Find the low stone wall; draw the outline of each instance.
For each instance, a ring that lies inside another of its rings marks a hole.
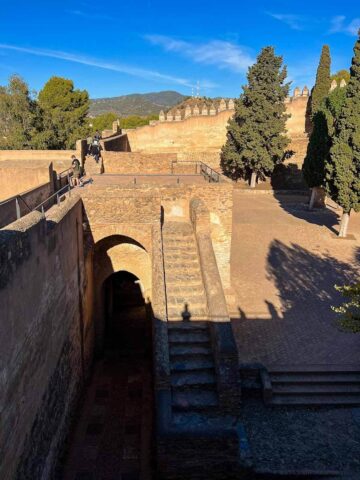
[[[104,151],[125,152],[126,152],[130,151],[130,147],[127,135],[125,134],[116,134],[103,139],[101,142],[102,147]]]
[[[23,479],[54,479],[54,468],[70,424],[71,418],[92,352],[91,341],[91,292],[85,287],[90,284],[91,266],[84,256],[83,247],[82,206],[77,196],[73,195],[70,200],[49,210],[46,219],[42,219],[40,213],[34,212],[0,230],[0,304],[2,308],[0,346],[2,360],[0,367],[0,404],[1,418],[0,441],[2,453],[0,460],[0,478],[4,480]],[[83,303],[86,299],[90,305],[85,309]]]
[[[52,184],[48,181],[47,183],[11,198],[0,203],[0,228],[1,228],[13,222],[17,219],[17,207],[21,217],[27,214],[38,205],[47,199],[52,194]]]
[[[171,168],[172,162],[177,160],[177,155],[174,153],[170,153],[148,154],[136,152],[103,152],[103,159],[104,173],[130,174],[167,174],[171,173]]]

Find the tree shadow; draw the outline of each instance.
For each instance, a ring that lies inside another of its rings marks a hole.
[[[356,252],[353,264],[343,262],[327,253],[323,255],[317,255],[296,244],[287,245],[276,239],[271,244],[267,259],[267,269],[268,279],[274,283],[277,289],[281,307],[277,308],[270,302],[265,300],[269,310],[269,318],[247,318],[245,312],[241,313],[240,318],[234,321],[234,326],[238,340],[240,363],[259,362],[268,367],[272,365],[319,364],[333,365],[360,364],[359,338],[354,334],[343,331],[338,325],[337,316],[332,310],[331,306],[340,304],[343,300],[341,295],[335,290],[334,285],[354,283],[359,277],[360,251]]]
[[[295,194],[286,194],[279,191],[275,191],[274,196],[283,210],[294,217],[305,221],[308,223],[325,227],[333,233],[337,235],[338,233],[337,227],[339,224],[340,215],[334,209],[327,206],[324,208],[318,208],[310,211],[308,207],[308,196],[294,193]]]

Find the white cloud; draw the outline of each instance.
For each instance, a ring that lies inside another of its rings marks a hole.
[[[155,71],[117,63],[110,63],[97,59],[85,56],[72,54],[67,52],[18,46],[14,45],[0,43],[0,50],[7,50],[25,53],[36,56],[53,58],[90,66],[113,71],[127,74],[133,76],[161,82],[182,85],[190,88],[196,86],[187,79],[177,77],[165,74]]]
[[[159,45],[167,51],[179,53],[197,63],[217,66],[222,69],[225,68],[237,72],[243,72],[247,70],[250,65],[254,63],[254,59],[250,55],[245,48],[230,42],[225,41],[215,40],[202,44],[196,44],[181,40],[174,39],[170,37],[161,35],[147,35],[144,37],[154,45]]]
[[[300,15],[276,13],[266,12],[267,14],[273,18],[286,24],[291,28],[295,30],[301,30],[303,29],[303,25],[302,25],[304,18]]]
[[[344,33],[349,34],[355,36],[357,35],[360,28],[360,18],[355,18],[348,23],[345,16],[341,15],[340,16],[336,16],[332,18],[329,33]]]

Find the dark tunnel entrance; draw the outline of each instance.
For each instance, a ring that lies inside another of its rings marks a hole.
[[[120,356],[127,356],[142,357],[149,360],[151,359],[151,320],[149,317],[146,304],[142,294],[139,279],[134,275],[125,271],[121,271],[111,275],[105,282],[106,321],[105,324],[105,340],[104,345],[105,351],[118,351]]]
[[[136,480],[151,480],[153,476],[153,439],[152,435],[153,417],[152,364],[151,314],[142,294],[140,280],[134,275],[124,270],[113,274],[104,281],[103,288],[105,327],[103,356],[94,363],[94,370],[90,384],[87,388],[77,424],[70,442],[70,447],[62,480],[105,480],[109,479]]]

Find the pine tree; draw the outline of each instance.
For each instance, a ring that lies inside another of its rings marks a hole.
[[[354,55],[350,72],[350,80],[346,90],[345,100],[337,123],[330,153],[329,161],[326,165],[326,185],[327,191],[333,200],[339,204],[343,209],[343,214],[340,227],[339,236],[346,237],[348,224],[351,210],[360,211],[360,38],[358,38],[354,48]]]
[[[221,164],[224,173],[234,179],[251,177],[251,187],[255,186],[256,178],[264,179],[272,173],[275,166],[283,161],[286,155],[285,148],[290,143],[285,134],[285,127],[287,116],[285,112],[286,108],[284,103],[289,91],[289,84],[284,83],[287,75],[286,67],[282,66],[282,57],[276,56],[273,47],[265,47],[259,55],[255,64],[249,68],[247,78],[249,83],[243,88],[243,92],[235,103],[235,113],[233,118],[229,121],[227,129],[227,141],[221,152]]]
[[[87,114],[89,109],[89,97],[87,91],[74,90],[74,83],[70,80],[59,77],[52,77],[40,92],[38,98],[38,104],[41,111],[42,125],[40,129],[41,133],[33,141],[43,145],[43,148],[56,149],[62,149],[73,148],[77,139],[82,138],[87,135],[89,130],[87,118]]]
[[[328,94],[330,89],[331,83],[331,71],[330,73],[331,63],[330,50],[328,45],[324,45],[322,49],[321,55],[317,72],[315,85],[312,91],[310,100],[311,106],[311,116],[314,116],[320,108],[323,101]]]
[[[322,51],[316,77],[316,82],[311,94],[310,101],[310,117],[311,123],[310,130],[311,132],[308,146],[302,169],[303,176],[307,184],[312,191],[309,208],[312,209],[315,201],[317,187],[323,187],[325,179],[325,164],[328,159],[331,143],[331,139],[329,133],[329,122],[328,113],[324,105],[325,100],[329,93],[331,83],[330,76],[330,68],[331,64],[330,51],[328,46],[324,44]]]

